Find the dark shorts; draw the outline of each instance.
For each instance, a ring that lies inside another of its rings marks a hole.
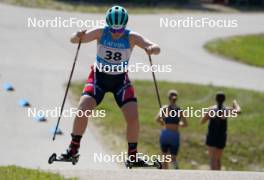
[[[96,100],[97,105],[99,105],[103,98],[106,92],[110,92],[113,93],[115,99],[119,107],[121,107],[128,102],[132,101],[136,102],[137,100],[134,93],[134,89],[128,77],[128,73],[124,73],[116,75],[111,75],[101,72],[98,70],[94,70],[93,66],[92,65],[90,73],[86,82],[82,95],[88,95],[92,97]]]
[[[180,144],[180,134],[177,132],[166,129],[164,129],[161,131],[160,138],[160,146],[163,153],[170,153],[172,155],[177,155],[178,153],[179,148]]]
[[[212,134],[208,133],[206,139],[206,145],[211,147],[215,147],[220,149],[224,149],[226,145],[227,135],[225,134]]]

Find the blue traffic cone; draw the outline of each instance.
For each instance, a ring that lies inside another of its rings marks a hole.
[[[32,118],[34,119],[34,120],[38,122],[43,122],[47,120],[45,116],[42,114],[38,114]]]
[[[18,104],[22,107],[29,107],[30,105],[29,101],[27,99],[23,98],[21,99],[19,99]]]
[[[12,84],[8,83],[4,83],[3,86],[3,88],[7,91],[14,91],[14,86],[13,88]]]
[[[58,128],[56,132],[57,135],[62,135],[63,134],[62,130],[58,127]],[[50,128],[50,133],[54,134],[55,132],[56,126],[54,126]]]

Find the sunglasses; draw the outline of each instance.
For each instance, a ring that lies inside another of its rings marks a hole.
[[[110,32],[113,33],[123,33],[124,32],[125,28],[118,29],[114,29],[110,28]]]

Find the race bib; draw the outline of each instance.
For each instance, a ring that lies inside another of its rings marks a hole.
[[[114,64],[123,62],[128,60],[130,57],[131,52],[130,49],[119,49],[107,47],[102,45],[98,45],[97,55],[101,58],[109,62],[110,63],[114,63]]]

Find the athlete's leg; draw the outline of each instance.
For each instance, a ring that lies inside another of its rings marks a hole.
[[[96,73],[92,65],[91,70],[83,90],[83,92],[79,102],[78,110],[81,114],[77,114],[74,120],[73,128],[72,130],[72,134],[82,136],[84,133],[87,126],[88,121],[88,117],[96,107],[102,100],[104,96],[105,92],[97,83],[100,81],[103,81],[103,79],[98,80],[98,76],[96,79]]]
[[[210,169],[213,170],[214,170],[214,163],[215,165],[214,156],[214,147],[208,146],[208,151],[209,161]]]
[[[95,109],[96,105],[97,105],[96,101],[93,97],[86,95],[85,95],[80,98],[80,100],[78,110],[79,111],[83,113],[80,113],[80,116],[77,116],[75,117],[73,127],[72,134],[82,136],[84,133],[88,123],[88,117],[91,113],[92,110]]]
[[[174,146],[176,145],[171,145],[170,149],[172,162],[171,162],[173,166],[174,169],[179,169],[179,165],[177,159],[177,155],[179,147],[178,145]]]
[[[215,148],[214,156],[215,162],[215,170],[221,170],[221,161],[223,150],[218,148]]]
[[[169,135],[169,131],[167,129],[163,129],[160,134],[160,140],[159,138],[160,144],[160,148],[162,153],[164,157],[169,157],[167,156],[172,154],[170,153],[169,152],[170,146],[169,142],[170,138]],[[162,163],[162,169],[168,169],[169,163],[169,162],[165,161],[163,162]],[[171,157],[170,161],[171,163],[172,162],[172,158]]]
[[[180,134],[177,132],[170,132],[170,151],[172,158],[172,164],[174,169],[179,169],[179,166],[177,160],[177,156],[180,145]]]
[[[80,99],[78,110],[81,113],[77,113],[74,120],[73,128],[71,136],[72,136],[72,139],[68,149],[67,148],[66,152],[62,154],[63,157],[67,159],[73,157],[78,154],[79,149],[80,147],[80,143],[82,136],[84,133],[87,126],[88,121],[88,117],[91,113],[91,111],[95,108],[97,103],[96,102],[94,98],[86,95],[84,97],[83,95]]]
[[[133,87],[131,83],[128,78],[128,74],[124,74],[124,80],[123,78],[121,82],[120,80],[120,84],[114,91],[114,96],[117,103],[120,108],[121,108],[122,112],[127,124],[127,134],[128,148],[128,152],[129,156],[131,155],[135,156],[137,152],[137,146],[139,130],[139,122],[137,101],[135,96]]]
[[[168,169],[168,165],[169,163],[165,161],[163,162],[162,163],[162,169]],[[166,157],[168,156],[168,153],[163,153],[163,156]],[[172,158],[171,161],[173,161]]]
[[[219,135],[218,139],[217,143],[218,142],[214,152],[215,166],[215,168],[213,169],[217,170],[221,170],[221,161],[223,150],[224,149],[226,145],[227,135],[225,134],[221,135]]]
[[[175,169],[179,169],[178,163],[177,160],[177,156],[175,155],[171,155],[173,168]]]
[[[210,162],[211,170],[220,170],[221,168],[221,161],[222,153],[222,149],[221,149],[214,147],[210,147],[210,149],[211,153],[208,153],[212,155],[208,155],[212,158],[210,158]]]
[[[92,112],[92,111],[102,100],[104,96],[104,92],[96,82],[96,74],[92,69],[86,82],[86,84],[83,90],[82,96],[79,103],[78,112],[75,117],[72,132],[72,139],[68,149],[67,149],[66,153],[61,155],[67,158],[74,156],[77,154],[80,147],[80,143],[82,136],[84,133],[86,129],[88,121],[88,117]]]
[[[139,130],[139,126],[138,109],[137,102],[136,102],[130,101],[132,102],[128,102],[121,107],[123,114],[127,124],[127,139],[128,143],[137,143],[138,141]]]

